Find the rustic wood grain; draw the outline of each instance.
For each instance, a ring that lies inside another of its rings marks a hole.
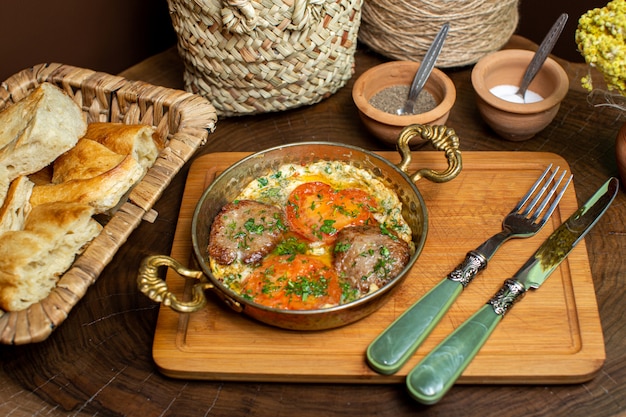
[[[24,346],[0,346],[0,414],[16,416],[44,415],[49,416],[199,416],[394,416],[532,416],[603,417],[623,415],[626,405],[626,323],[624,316],[626,261],[626,193],[622,190],[611,207],[585,239],[605,341],[606,361],[596,377],[586,383],[565,385],[523,384],[500,385],[466,384],[456,386],[434,407],[421,406],[412,401],[401,384],[277,383],[199,381],[172,379],[161,374],[152,359],[152,347],[159,307],[140,293],[136,286],[136,270],[145,254],[170,253],[189,163],[174,179],[154,208],[160,214],[154,223],[142,222],[61,326],[45,342]],[[526,142],[504,142],[488,129],[478,114],[470,81],[470,67],[447,71],[458,89],[457,101],[447,124],[458,130],[462,151],[516,151],[553,152],[563,157],[572,169],[578,203],[586,200],[609,176],[617,174],[614,152],[614,139],[625,118],[617,111],[589,106],[586,93],[576,89],[570,91],[553,123],[536,137]],[[219,120],[215,131],[195,158],[214,152],[255,151],[283,143],[312,139],[336,141],[358,145],[371,150],[390,150],[366,133],[349,96],[353,81],[330,98],[314,106],[273,114]],[[173,49],[129,70],[135,78],[173,88],[182,85],[182,64]],[[361,48],[357,53],[356,76],[383,59]],[[524,367],[524,362],[512,355],[511,367]],[[572,66],[583,73],[585,66]],[[309,360],[315,360],[316,352],[312,351]]]

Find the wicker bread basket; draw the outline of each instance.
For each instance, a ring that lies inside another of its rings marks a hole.
[[[315,103],[334,93],[350,79],[354,71],[354,58],[360,21],[362,0],[168,0],[171,19],[178,38],[178,51],[185,64],[184,81],[186,90],[209,98],[220,116],[229,116],[279,111]]]
[[[130,194],[128,198],[108,221],[101,232],[75,261],[71,268],[64,274],[48,297],[24,310],[15,312],[0,311],[0,344],[26,344],[45,340],[65,319],[75,304],[81,299],[133,230],[146,218],[154,217],[153,206],[178,171],[207,140],[209,133],[214,130],[217,118],[215,110],[206,99],[183,91],[169,89],[90,70],[59,64],[41,64],[15,74],[0,85],[0,110],[22,99],[43,82],[53,83],[65,91],[83,110],[89,122],[114,122],[153,125],[167,144],[154,165]]]

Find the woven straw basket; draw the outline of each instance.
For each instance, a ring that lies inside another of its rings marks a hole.
[[[168,0],[172,22],[178,37],[178,50],[185,64],[185,89],[209,98],[220,116],[229,116],[279,111],[316,103],[334,93],[350,79],[354,71],[354,55],[360,21],[362,0]]]
[[[400,60],[421,61],[432,41],[445,21],[450,23],[450,30],[441,53],[437,61],[437,67],[458,67],[475,63],[483,56],[500,49],[514,33],[519,19],[518,0],[364,0],[359,40],[373,50],[389,58]]]
[[[15,74],[0,85],[0,111],[26,96],[40,84],[46,82],[53,83],[65,91],[83,110],[88,122],[115,122],[129,124],[144,124],[154,126],[166,143],[156,162],[131,192],[127,199],[107,221],[102,232],[89,245],[60,279],[48,297],[22,311],[12,312],[0,311],[0,343],[21,345],[45,340],[65,319],[73,307],[83,296],[131,233],[145,219],[153,221],[156,214],[152,208],[174,176],[207,139],[210,132],[214,130],[217,119],[215,109],[206,99],[183,91],[154,86],[140,81],[129,81],[124,78],[90,70],[59,64],[41,64]]]

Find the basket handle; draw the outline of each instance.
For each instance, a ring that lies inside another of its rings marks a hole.
[[[232,33],[244,34],[252,32],[256,28],[259,23],[258,15],[250,0],[224,0],[221,12],[223,27],[228,31]],[[287,28],[297,30],[302,29],[308,22],[310,14],[309,3],[322,3],[324,0],[294,0],[293,5],[293,10],[291,18],[291,24]]]

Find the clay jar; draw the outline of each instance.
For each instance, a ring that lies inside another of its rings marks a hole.
[[[501,85],[512,85],[519,86],[525,71],[534,54],[531,50],[503,50],[487,55],[479,60],[472,71],[471,78],[474,89],[477,95],[477,106],[482,117],[489,126],[502,138],[513,141],[520,141],[529,139],[548,126],[557,114],[561,102],[568,92],[569,86],[569,80],[565,70],[549,56],[528,89],[542,96],[543,100],[531,103],[516,103],[505,100],[491,93],[492,88]]]
[[[412,61],[391,61],[371,68],[365,72],[355,81],[352,92],[353,100],[359,111],[360,118],[368,130],[375,136],[385,142],[393,145],[397,143],[399,134],[405,126],[416,124],[429,125],[443,125],[448,118],[450,111],[456,100],[456,89],[451,79],[438,69],[434,68],[423,90],[430,93],[437,104],[432,110],[423,113],[411,115],[398,115],[386,112],[373,106],[369,101],[374,95],[387,88],[400,85],[410,86],[420,64]]]

